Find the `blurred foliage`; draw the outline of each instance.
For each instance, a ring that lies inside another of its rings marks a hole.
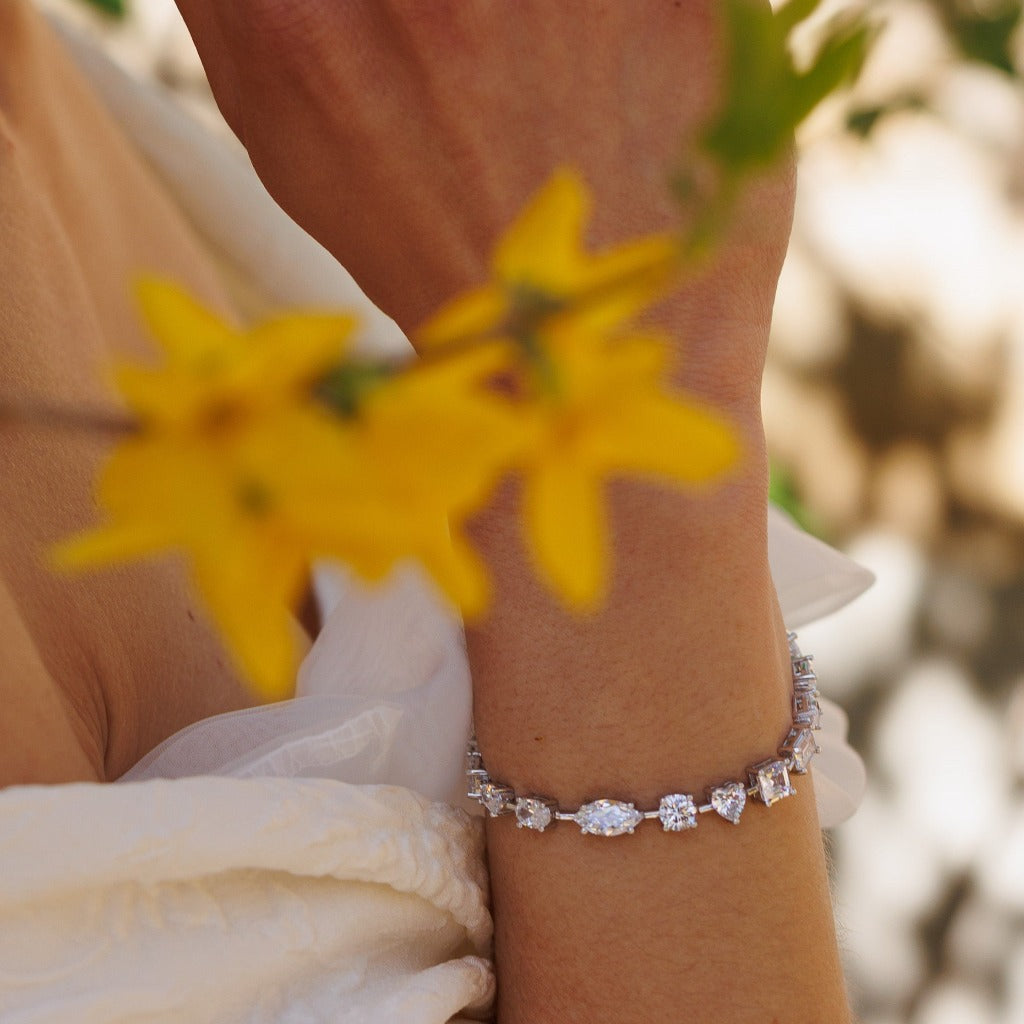
[[[1024,9],[1020,0],[1005,0],[981,11],[974,4],[968,5],[960,0],[935,0],[935,6],[952,40],[965,59],[985,64],[1015,77],[1020,77],[1013,56],[1013,38],[1021,23]]]
[[[1015,59],[1015,42],[1020,32],[1024,30],[1024,0],[997,0],[983,9],[967,0],[932,0],[932,7],[954,50],[963,61],[989,68],[1019,82],[1022,78],[1022,72]],[[847,114],[846,127],[853,134],[866,140],[882,120],[892,114],[910,110],[929,110],[930,106],[928,96],[913,93],[899,95],[880,103],[854,108]]]
[[[847,130],[863,139],[867,139],[882,119],[892,114],[903,111],[926,110],[929,103],[924,96],[915,93],[898,97],[890,102],[853,108],[847,115],[846,124]]]
[[[804,530],[818,536],[823,535],[819,525],[815,522],[797,489],[795,481],[789,471],[780,463],[773,461],[770,467],[769,501],[787,514]]]
[[[101,12],[107,16],[116,19],[121,19],[127,14],[128,4],[128,0],[82,0],[90,7]]]
[[[824,33],[817,52],[806,68],[797,68],[789,47],[791,31],[817,10],[821,0],[793,0],[777,10],[742,0],[724,0],[725,44],[731,58],[722,109],[702,139],[702,150],[736,175],[768,165],[780,158],[791,144],[794,130],[825,97],[855,78],[868,52],[874,30],[860,17],[833,20]]]
[[[727,59],[722,102],[696,139],[696,152],[686,147],[668,182],[679,204],[695,216],[686,243],[688,256],[698,262],[723,233],[743,180],[783,159],[792,148],[795,130],[826,97],[853,83],[865,61],[876,32],[858,10],[829,21],[823,31],[813,58],[799,67],[790,48],[793,32],[819,9],[822,0],[792,0],[778,8],[745,0],[723,0],[721,6],[722,46]]]

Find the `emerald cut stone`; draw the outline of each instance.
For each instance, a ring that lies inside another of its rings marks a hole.
[[[485,783],[490,781],[486,771],[482,769],[472,769],[467,772],[468,785],[467,786],[467,796],[473,799],[481,800],[482,794],[482,788]]]
[[[821,726],[821,710],[817,698],[817,691],[800,691],[793,694],[793,717],[794,723],[818,730]]]
[[[758,795],[762,802],[769,806],[784,798],[795,794],[795,790],[790,782],[786,761],[771,759],[753,766],[749,771],[751,785],[757,787]]]
[[[807,772],[812,759],[819,750],[813,731],[809,728],[792,728],[780,749],[780,753],[790,756],[792,764],[791,770],[799,774],[803,774]]]
[[[802,656],[792,658],[792,669],[794,677],[799,677],[814,676],[813,661],[813,657],[808,655],[800,655]]]

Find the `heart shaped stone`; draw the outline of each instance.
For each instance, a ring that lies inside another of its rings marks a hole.
[[[738,782],[730,782],[714,788],[710,792],[710,802],[714,810],[722,817],[734,825],[738,823],[746,802],[747,795],[745,786]]]

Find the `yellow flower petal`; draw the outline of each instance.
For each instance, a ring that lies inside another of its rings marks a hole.
[[[606,473],[618,475],[651,475],[686,485],[706,483],[721,477],[736,465],[742,448],[735,430],[720,414],[705,406],[668,395],[650,394],[609,407],[602,420],[594,423],[593,428],[580,443],[581,457],[591,465],[600,465]]]
[[[542,457],[541,461],[526,472],[523,487],[523,511],[529,546],[541,574],[566,604],[579,611],[591,610],[600,604],[606,595],[608,583],[609,539],[601,483],[589,469],[571,460]]]
[[[66,571],[100,567],[147,557],[166,550],[175,540],[157,523],[140,522],[124,525],[111,525],[84,532],[59,543],[50,549],[49,559],[56,568]]]
[[[575,293],[586,298],[572,308],[569,315],[585,331],[598,332],[616,327],[628,321],[665,294],[673,283],[679,264],[679,245],[675,236],[665,234],[645,237],[613,248],[592,256],[580,275]]]
[[[282,546],[271,552],[266,545],[237,543],[196,556],[193,563],[193,577],[202,599],[243,671],[265,699],[274,700],[289,696],[294,687],[298,656],[294,619],[290,610],[294,606],[306,572],[306,563],[302,557]]]
[[[459,296],[445,305],[416,331],[412,339],[416,348],[424,352],[434,351],[450,343],[499,331],[509,315],[509,303],[506,291],[493,285],[486,285]]]
[[[420,560],[442,592],[465,619],[471,620],[479,617],[487,606],[491,596],[491,587],[489,575],[483,561],[472,547],[462,537],[455,535],[447,544],[419,552]]]
[[[239,332],[198,302],[178,285],[168,281],[152,277],[144,277],[137,282],[135,291],[143,318],[149,330],[172,361],[189,367],[198,372],[213,373],[243,353],[244,349]]]
[[[572,290],[577,283],[580,264],[583,258],[582,236],[590,211],[590,193],[579,175],[572,169],[564,167],[557,170],[542,188],[535,194],[499,243],[493,258],[493,267],[498,278],[513,286],[526,285],[556,295]]]
[[[245,333],[253,355],[250,372],[252,385],[270,391],[285,392],[292,386],[308,383],[342,361],[350,337],[357,324],[355,316],[308,312],[280,315],[260,324]]]

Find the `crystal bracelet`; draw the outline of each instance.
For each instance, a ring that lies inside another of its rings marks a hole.
[[[467,795],[480,803],[491,817],[514,813],[518,827],[542,832],[557,821],[574,821],[584,834],[606,836],[630,834],[647,819],[659,819],[665,832],[679,832],[697,828],[698,815],[712,811],[733,824],[738,824],[749,796],[769,806],[795,793],[789,773],[806,774],[813,756],[820,751],[814,733],[821,728],[821,710],[812,657],[801,652],[794,632],[788,638],[793,681],[792,724],[775,756],[748,766],[743,773],[748,781],[732,780],[705,789],[705,803],[698,804],[693,794],[673,793],[662,796],[657,810],[638,810],[633,803],[604,798],[585,803],[574,811],[562,811],[554,799],[537,795],[518,795],[511,787],[490,778],[474,737],[470,740],[466,758],[466,771],[469,782]]]

